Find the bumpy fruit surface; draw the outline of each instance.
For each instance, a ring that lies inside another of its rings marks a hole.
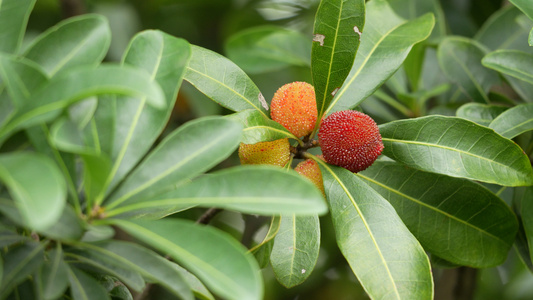
[[[306,177],[312,182],[321,190],[323,195],[325,195],[323,181],[321,172],[317,162],[311,159],[306,160],[301,162],[293,169],[298,173]]]
[[[287,164],[290,158],[290,146],[288,138],[267,142],[262,142],[254,144],[247,144],[241,143],[238,152],[241,164],[262,164],[275,165],[283,167]]]
[[[302,137],[311,133],[314,128],[317,118],[317,110],[315,98],[315,92],[313,86],[305,82],[294,82],[285,85],[278,89],[271,102],[271,118],[280,124],[297,137]]]
[[[381,153],[384,148],[377,124],[368,115],[355,111],[340,111],[332,114],[325,118],[322,122],[318,134],[319,142],[325,161],[331,164],[343,167],[353,172],[358,172],[366,169],[374,162]]]

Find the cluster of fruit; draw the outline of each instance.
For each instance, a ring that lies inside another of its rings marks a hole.
[[[287,138],[253,144],[240,144],[239,155],[242,164],[266,164],[284,167],[291,161],[291,155],[306,159],[294,167],[295,171],[308,178],[324,192],[321,172],[317,162],[304,154],[309,148],[320,146],[322,153],[320,157],[328,163],[345,168],[353,172],[359,172],[370,166],[382,152],[384,145],[377,125],[372,118],[361,112],[349,110],[335,112],[323,119],[319,126],[318,137],[318,143],[310,139],[317,122],[317,109],[313,85],[303,82],[294,82],[285,85],[278,89],[271,102],[271,118],[280,124],[297,137],[302,139],[306,143],[293,147]]]

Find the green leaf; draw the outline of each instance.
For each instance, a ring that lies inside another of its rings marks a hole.
[[[441,6],[440,1],[436,0],[387,0],[388,3],[399,16],[405,19],[411,20],[428,13],[433,13],[436,18],[435,29],[431,32],[431,36],[429,38],[429,44],[438,43],[442,37],[446,36],[447,30],[446,17],[443,9]]]
[[[529,46],[533,46],[533,27],[532,30],[531,30],[528,38],[528,42]]]
[[[72,121],[66,117],[62,117],[54,122],[50,129],[50,139],[56,148],[62,151],[78,154],[83,154],[98,155],[100,151],[97,142],[93,139],[88,139],[92,136],[88,136]]]
[[[21,235],[20,235],[15,232],[5,228],[1,228],[0,231],[0,248],[8,247],[14,244],[26,241],[30,240],[29,239],[28,237]],[[0,278],[2,273],[0,271]]]
[[[43,250],[46,244],[40,244],[33,242],[29,242],[10,249],[8,253],[3,256],[4,261],[2,281],[0,285],[0,298],[4,299],[14,287],[21,283],[31,274],[43,264],[44,260],[44,254]]]
[[[3,43],[0,43],[0,52],[5,52],[15,54],[18,52],[24,36],[29,16],[36,1],[37,0],[4,0],[0,2],[0,39]]]
[[[192,55],[184,78],[203,93],[214,101],[227,108],[234,111],[240,111],[248,109],[255,109],[268,118],[267,112],[269,108],[268,104],[253,81],[233,62],[221,55],[201,47],[196,46],[192,46]]]
[[[272,250],[274,242],[273,240],[277,234],[280,228],[281,224],[281,216],[277,215],[272,217],[267,233],[261,242],[253,247],[249,250],[255,257],[261,269],[266,268],[270,263],[270,257]]]
[[[525,239],[522,251],[526,252],[528,256],[524,258],[526,259],[526,264],[531,268],[531,262],[533,258],[531,255],[531,250],[533,246],[533,187],[523,187],[519,188],[516,188],[513,199],[513,204],[518,215],[522,226],[522,232],[519,232],[519,238],[521,233],[525,235],[521,238],[525,238]]]
[[[499,50],[490,53],[483,58],[482,62],[484,66],[527,82],[533,85],[533,72],[531,71],[533,67],[533,54],[529,54],[524,52],[513,50]]]
[[[97,280],[86,273],[74,267],[70,267],[68,270],[68,274],[70,285],[70,294],[74,300],[89,300],[93,299],[110,300],[110,298],[106,290]]]
[[[326,113],[354,108],[356,106],[377,90],[389,77],[395,73],[405,60],[413,45],[424,40],[430,35],[436,21],[432,14],[427,14],[411,21],[407,21],[397,16],[385,0],[375,0],[367,3],[367,22],[358,52],[350,72],[346,81],[336,94]]]
[[[172,262],[169,262],[172,267],[179,272],[180,272],[183,277],[188,283],[193,292],[195,297],[202,300],[216,300],[212,295],[198,278],[188,271],[180,266]]]
[[[422,247],[402,222],[390,204],[354,174],[345,169],[325,164],[322,160],[317,160],[322,172],[337,242],[339,248],[368,295],[373,299],[432,299],[433,293],[433,284],[429,261]]]
[[[286,138],[291,138],[298,140],[297,138],[280,124],[266,117],[257,110],[248,109],[240,112],[229,115],[230,118],[241,122],[244,128],[243,130],[241,142],[247,144],[254,144],[259,142],[270,141]]]
[[[148,222],[136,222],[114,219],[110,219],[106,221],[119,227],[140,240],[169,255],[177,262],[196,274],[212,291],[224,298],[241,300],[248,299],[261,299],[263,294],[263,283],[260,276],[258,266],[253,257],[241,244],[225,233],[213,228],[197,225],[192,222],[179,219],[165,219]]]
[[[318,216],[307,216],[285,215],[281,217],[281,226],[278,233],[274,239],[274,244],[270,258],[273,270],[278,281],[285,287],[290,288],[302,283],[307,279],[315,267],[318,257],[320,245],[320,226]]]
[[[260,73],[274,71],[291,65],[302,66],[306,66],[310,65],[311,48],[311,40],[306,36],[296,31],[286,29],[282,27],[265,25],[249,28],[232,35],[225,43],[225,51],[229,59],[237,64],[245,71],[251,73]]]
[[[529,160],[520,147],[511,141],[502,137],[490,129],[461,118],[440,116],[429,116],[426,117],[395,121],[380,126],[384,147],[383,154],[397,161],[417,169],[459,177],[507,186],[533,185],[533,171]]]
[[[139,33],[132,40],[123,59],[123,64],[134,66],[147,71],[150,75],[152,80],[160,85],[164,93],[165,105],[161,107],[156,107],[149,105],[150,99],[138,97],[134,98],[117,98],[113,113],[114,127],[112,127],[113,141],[112,151],[110,155],[113,162],[113,166],[106,180],[109,185],[108,191],[115,187],[132,169],[139,162],[159,136],[167,124],[176,100],[190,55],[190,45],[185,40],[176,38],[163,32],[150,30]],[[108,131],[109,129],[102,126],[101,130]],[[101,198],[97,201],[100,205]],[[108,122],[109,118],[103,121]]]
[[[59,243],[55,248],[55,249],[48,251],[49,260],[45,261],[38,273],[37,279],[39,288],[44,299],[56,299],[62,295],[68,286],[68,267],[63,258],[63,252]]]
[[[493,71],[484,67],[481,63],[482,58],[488,53],[487,49],[476,41],[461,37],[454,36],[445,38],[439,45],[437,56],[441,68],[450,81],[457,83],[462,91],[472,100],[476,102],[489,103],[490,101],[487,94],[492,85],[498,82],[498,75]]]
[[[483,126],[487,126],[499,115],[509,108],[508,107],[495,105],[490,105],[478,103],[468,103],[461,106],[457,111],[455,116],[462,118],[472,121],[478,124]]]
[[[181,299],[193,299],[193,295],[188,285],[180,272],[173,267],[171,262],[152,251],[138,245],[131,243],[119,241],[106,241],[94,244],[80,244],[79,246],[94,257],[105,258],[115,262],[119,265],[129,269],[134,270],[139,273],[145,278],[151,282],[159,283]]]
[[[530,2],[532,1],[526,0],[511,0],[509,1],[521,10],[532,20],[533,20],[533,3]]]
[[[139,211],[143,214],[147,211],[169,207],[183,208],[197,205],[201,206],[222,208],[246,213],[263,215],[282,214],[296,214],[300,215],[323,214],[327,212],[327,207],[319,190],[305,178],[294,172],[287,172],[277,167],[267,166],[241,166],[218,171],[198,179],[189,184],[181,185],[177,189],[145,199],[145,201],[123,206],[116,209],[107,211],[107,216],[112,216],[126,212]]]
[[[107,210],[119,205],[134,201],[151,199],[155,195],[169,190],[182,183],[187,181],[208,170],[227,157],[238,147],[242,129],[240,124],[227,118],[215,116],[197,119],[184,124],[169,135],[147,156],[111,197],[106,204]]]
[[[504,112],[497,117],[491,122],[489,127],[506,138],[511,139],[525,132],[533,130],[533,102],[528,104],[524,104],[518,105]]]
[[[138,270],[131,268],[131,265],[122,262],[117,260],[116,255],[105,255],[106,253],[96,252],[89,249],[83,249],[83,246],[82,246],[78,248],[73,248],[66,251],[65,256],[76,263],[76,265],[87,266],[89,270],[95,269],[104,274],[108,274],[118,278],[122,282],[137,292],[141,292],[145,285],[145,283]]]
[[[0,76],[2,84],[7,88],[7,91],[15,108],[20,108],[27,104],[33,93],[42,85],[47,81],[47,77],[39,66],[29,60],[15,56],[0,54]],[[10,118],[4,118],[3,122],[5,122]]]
[[[72,70],[55,77],[47,84],[33,94],[27,103],[18,111],[16,116],[4,127],[0,129],[0,140],[17,129],[24,128],[53,119],[60,113],[62,109],[73,103],[84,99],[92,95],[110,93],[145,96],[154,107],[165,107],[164,95],[157,83],[152,80],[146,72],[131,67],[107,65],[103,65],[96,68],[90,67]]]
[[[334,96],[343,84],[351,69],[355,59],[357,50],[360,44],[365,23],[365,0],[321,0],[316,14],[313,32],[314,34],[311,58],[311,64],[313,83],[315,90],[318,114],[317,125],[328,108]]]
[[[86,65],[91,66],[95,66],[99,64],[105,56],[109,48],[111,37],[111,33],[108,22],[103,16],[94,14],[88,14],[67,19],[50,28],[35,39],[28,48],[23,55],[24,56],[40,65],[50,77],[60,72],[74,67]]]
[[[496,266],[504,262],[512,245],[518,228],[516,217],[505,202],[484,187],[471,181],[412,169],[398,163],[389,161],[376,161],[372,166],[357,175],[391,203],[404,223],[426,250],[439,257],[456,264],[480,268]]]
[[[40,230],[46,229],[55,223],[60,218],[66,199],[66,185],[62,174],[51,159],[41,154],[26,152],[14,152],[0,155],[0,179],[8,189],[24,221],[30,228]]]
[[[529,29],[527,29],[519,23],[517,18],[523,15],[521,11],[512,5],[502,8],[491,16],[483,25],[473,38],[475,40],[492,50],[503,49],[512,49],[524,51],[531,51],[526,43],[523,41],[527,39]],[[533,26],[533,22],[526,19],[531,26]]]

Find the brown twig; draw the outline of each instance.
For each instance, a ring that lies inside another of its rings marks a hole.
[[[201,216],[197,219],[196,223],[199,224],[208,224],[211,220],[214,217],[223,210],[219,208],[210,208]]]
[[[67,18],[79,15],[86,13],[86,9],[85,5],[84,0],[59,0],[60,5],[63,17],[63,18]]]

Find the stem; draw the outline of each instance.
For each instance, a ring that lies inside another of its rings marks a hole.
[[[83,0],[59,0],[63,16],[65,19],[71,17],[84,14],[86,11],[85,4]]]
[[[223,209],[217,208],[210,208],[195,222],[198,224],[202,224],[206,225],[207,224],[219,213],[223,211]]]

